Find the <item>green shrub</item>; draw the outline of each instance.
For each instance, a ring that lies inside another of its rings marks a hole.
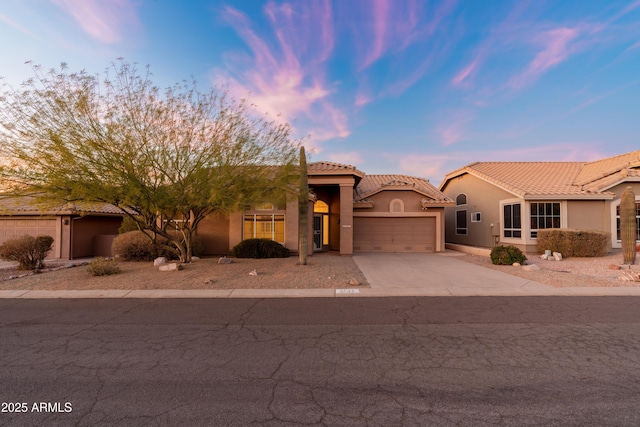
[[[490,255],[492,263],[495,265],[511,265],[517,262],[522,263],[528,259],[526,257],[518,247],[510,245],[508,246],[497,246],[493,248]]]
[[[554,229],[538,230],[537,243],[539,253],[544,253],[545,249],[560,253],[565,257],[598,257],[606,255],[608,251],[608,246],[609,234],[604,231],[564,229]]]
[[[242,241],[235,246],[232,251],[235,257],[240,258],[285,258],[290,256],[290,250],[278,243],[269,239],[250,238]]]
[[[0,258],[11,261],[17,261],[19,265],[18,269],[29,270],[41,269],[44,265],[44,260],[52,248],[54,238],[50,236],[39,236],[35,237],[28,235],[24,235],[9,239],[0,246]]]
[[[102,257],[97,257],[88,263],[87,271],[93,276],[102,276],[116,274],[120,272],[120,269],[117,262],[113,259]]]
[[[137,225],[136,221],[127,216],[125,216],[118,230],[118,233],[121,234],[132,231],[139,231],[138,225]]]

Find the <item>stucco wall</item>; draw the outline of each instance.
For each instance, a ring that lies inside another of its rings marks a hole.
[[[198,236],[202,239],[204,246],[204,251],[203,255],[225,255],[229,253],[229,217],[224,215],[216,214],[211,214],[204,219],[199,225],[197,230]]]
[[[71,234],[72,244],[71,253],[71,257],[75,259],[94,256],[94,242],[95,236],[102,235],[118,235],[118,230],[122,223],[122,217],[83,216],[85,217],[74,217],[71,220],[73,226]]]
[[[445,238],[446,242],[466,245],[486,247],[490,248],[494,246],[495,239],[492,235],[491,223],[496,234],[500,233],[500,209],[499,200],[515,198],[512,194],[494,186],[469,174],[465,174],[449,181],[442,192],[453,200],[460,194],[467,194],[467,204],[459,206],[445,208]],[[457,210],[466,210],[468,235],[456,235],[456,214]],[[471,216],[472,212],[481,212],[481,222],[471,222]]]
[[[360,212],[390,212],[390,205],[391,201],[398,199],[402,201],[404,205],[404,212],[423,212],[421,205],[421,200],[426,197],[413,191],[391,190],[386,190],[369,197],[374,202],[374,206],[370,208],[359,209]]]
[[[596,230],[610,232],[606,213],[608,202],[601,200],[592,201],[584,200],[569,200],[567,203],[567,223],[566,228],[589,230]]]

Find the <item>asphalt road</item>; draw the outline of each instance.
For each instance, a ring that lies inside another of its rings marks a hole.
[[[442,426],[525,425],[640,426],[640,297],[408,297],[396,298],[97,300],[0,300],[0,425],[299,425],[427,425]]]

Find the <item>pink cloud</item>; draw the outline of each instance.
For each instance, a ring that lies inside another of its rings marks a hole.
[[[530,84],[536,80],[549,69],[559,64],[567,59],[574,51],[572,43],[580,34],[579,29],[563,28],[557,29],[545,32],[536,38],[536,41],[543,46],[542,50],[538,52],[534,58],[529,64],[525,71],[515,76],[509,81],[508,85],[513,88],[519,89]]]
[[[216,70],[215,82],[227,85],[232,95],[238,98],[245,98],[249,94],[250,101],[257,106],[258,110],[288,122],[303,121],[315,142],[338,137],[347,137],[349,133],[347,116],[328,100],[334,89],[325,81],[326,63],[333,51],[334,45],[333,15],[330,0],[318,0],[311,2],[298,3],[296,8],[287,3],[282,4],[268,3],[263,10],[271,26],[272,34],[259,35],[254,31],[252,23],[242,12],[230,7],[223,9],[223,15],[247,45],[251,53],[249,57],[240,58],[236,55],[227,66],[230,71]]]
[[[132,2],[128,0],[111,0],[108,2],[97,0],[52,0],[54,4],[73,17],[81,28],[92,37],[104,43],[111,44],[120,42],[126,29],[139,26],[136,10]]]
[[[17,23],[13,21],[7,17],[1,14],[0,15],[0,21],[4,22],[10,26],[26,35],[31,37],[33,38],[37,38],[37,36],[32,32],[26,28]]]
[[[439,120],[442,124],[435,129],[435,133],[439,136],[442,145],[447,146],[453,145],[466,139],[466,125],[473,120],[474,116],[472,112],[464,109],[447,112],[443,118]]]
[[[387,36],[390,18],[392,17],[391,12],[391,0],[379,0],[372,3],[372,7],[371,7],[373,18],[372,36],[369,44],[371,47],[364,59],[360,67],[362,69],[366,68],[380,58],[383,54],[388,43]]]
[[[477,56],[475,59],[464,68],[452,79],[451,84],[454,86],[468,86],[468,78],[473,74],[476,69],[478,65],[479,59]]]

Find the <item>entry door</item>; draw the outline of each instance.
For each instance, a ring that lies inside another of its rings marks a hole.
[[[322,251],[323,233],[322,226],[323,220],[322,215],[314,215],[313,222],[313,251]]]

